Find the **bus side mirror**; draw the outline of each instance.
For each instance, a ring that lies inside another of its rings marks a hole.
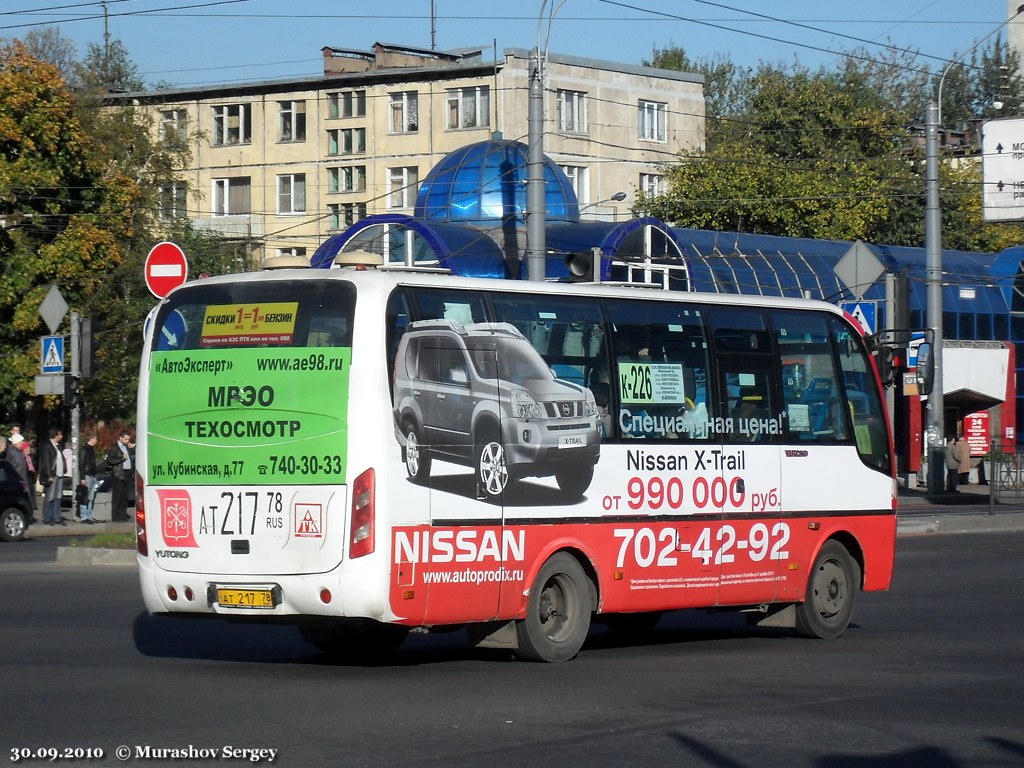
[[[934,383],[934,360],[932,347],[932,343],[928,342],[922,342],[918,347],[917,355],[916,374],[919,395],[929,395],[932,391]]]

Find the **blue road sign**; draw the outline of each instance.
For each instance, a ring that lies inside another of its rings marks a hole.
[[[843,302],[839,305],[843,310],[852,316],[861,326],[866,334],[874,334],[878,329],[877,319],[878,309],[878,303],[874,301],[862,301],[860,302]]]
[[[64,369],[64,340],[63,336],[46,336],[41,339],[41,372],[44,374],[63,373]]]

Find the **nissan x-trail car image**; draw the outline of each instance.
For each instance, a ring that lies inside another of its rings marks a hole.
[[[450,320],[428,320],[411,323],[400,342],[396,355],[394,405],[395,428],[409,477],[416,483],[427,483],[433,458],[474,468],[479,498],[498,499],[522,477],[554,477],[563,494],[580,498],[589,487],[600,452],[599,413],[591,390],[559,379],[520,331],[512,323],[460,323]]]

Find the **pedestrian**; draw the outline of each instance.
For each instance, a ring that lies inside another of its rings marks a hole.
[[[13,442],[13,436],[9,441],[6,437],[0,436],[0,458],[4,459],[10,463],[18,475],[25,484],[30,497],[34,496],[34,483],[30,484],[26,458],[18,443]],[[20,443],[22,439],[19,433],[18,437]]]
[[[131,437],[129,430],[122,430],[113,446],[106,452],[105,463],[111,469],[112,481],[111,516],[112,522],[122,522],[131,520],[127,513],[127,506],[129,495],[129,486],[132,480],[133,472],[132,460],[127,447]]]
[[[61,513],[62,488],[65,471],[65,462],[63,452],[60,444],[63,439],[63,432],[58,428],[51,428],[48,432],[48,439],[40,447],[40,456],[39,477],[44,489],[44,524],[49,525],[66,525],[66,520]]]
[[[84,439],[79,451],[80,485],[75,497],[81,496],[81,501],[78,506],[78,514],[81,521],[86,524],[95,524],[93,507],[97,482],[97,465],[95,447],[97,440],[95,432],[89,431],[84,435]]]
[[[31,441],[25,438],[20,432],[20,428],[16,427],[18,431],[12,435],[8,443],[21,451],[25,464],[27,481],[29,488],[29,493],[31,508],[34,517],[37,497],[39,493],[37,489],[37,474],[35,464],[32,457]]]
[[[950,435],[947,439],[947,443],[945,451],[946,481],[946,491],[956,493],[959,478],[960,460],[960,454],[955,436]]]
[[[959,485],[969,485],[969,475],[971,464],[971,452],[970,445],[964,437],[960,437],[957,442],[958,449],[960,453],[959,478],[958,479]]]

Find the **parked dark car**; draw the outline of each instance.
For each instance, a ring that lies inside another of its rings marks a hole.
[[[28,526],[34,521],[32,513],[28,487],[10,463],[0,460],[0,538],[4,541],[17,541],[23,539]]]

